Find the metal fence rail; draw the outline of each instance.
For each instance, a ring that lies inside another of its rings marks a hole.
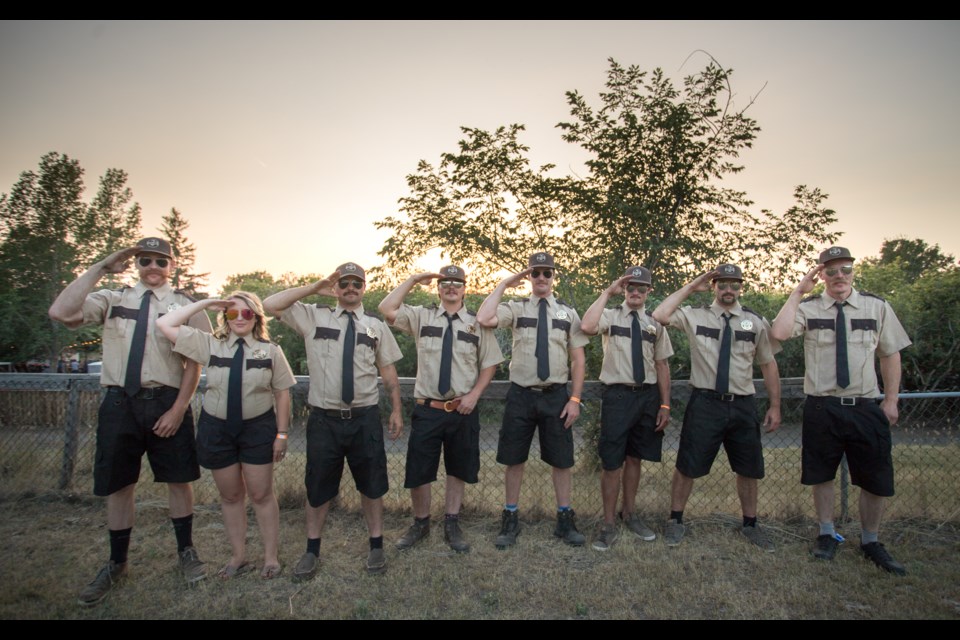
[[[96,374],[0,374],[0,493],[8,495],[55,490],[89,493],[91,489],[98,407],[103,394]],[[893,431],[897,494],[888,502],[887,517],[922,517],[942,521],[960,521],[960,393],[902,393],[900,424]],[[760,482],[759,513],[765,518],[813,517],[810,489],[800,485],[800,438],[803,396],[801,379],[783,379],[782,406],[783,424],[777,432],[764,435],[766,478]],[[503,467],[495,462],[497,439],[508,382],[494,381],[477,407],[481,413],[481,468],[479,484],[468,486],[463,509],[492,514],[500,511],[503,500]],[[585,384],[582,416],[573,427],[576,446],[573,505],[581,515],[591,517],[601,513],[596,442],[602,384],[592,381]],[[665,437],[662,463],[644,463],[637,508],[653,517],[665,517],[669,507],[669,492],[682,418],[689,389],[686,381],[674,381],[672,391],[672,420]],[[276,466],[276,487],[282,506],[300,506],[306,498],[303,483],[308,378],[300,375],[293,394],[293,418],[287,459]],[[686,510],[688,514],[740,513],[733,476],[722,450],[709,476],[697,480]],[[414,379],[401,378],[405,425],[404,435],[396,441],[386,440],[391,487],[385,499],[387,509],[410,511],[409,494],[402,485]],[[549,467],[539,460],[539,449],[535,438],[524,479],[520,505],[526,511],[550,513],[555,507]],[[217,492],[208,470],[194,485],[197,503],[217,503]],[[845,518],[858,490],[842,480],[837,502],[841,519]],[[359,506],[359,497],[346,470],[339,501],[347,507]],[[138,494],[166,494],[152,482],[149,465],[144,464]],[[761,416],[766,409],[765,391],[761,381],[756,383]],[[203,378],[193,404],[198,416],[205,382]],[[442,482],[435,491],[434,510],[442,509]],[[382,400],[384,415],[390,405]]]

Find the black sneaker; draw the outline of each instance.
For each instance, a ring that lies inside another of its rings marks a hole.
[[[560,538],[567,544],[574,546],[582,546],[585,542],[585,536],[577,530],[575,519],[575,513],[573,509],[568,509],[563,511],[559,511],[557,515],[557,524],[553,535]]]
[[[828,534],[823,534],[816,537],[815,546],[812,552],[814,558],[825,560],[833,560],[836,554],[839,543],[837,539],[832,535]]]
[[[861,549],[865,558],[870,560],[878,566],[886,571],[902,577],[907,573],[905,567],[894,559],[885,548],[883,544],[878,542],[873,542],[865,545],[861,544]]]
[[[103,600],[114,585],[118,583],[126,576],[127,568],[126,563],[116,563],[111,560],[100,570],[96,576],[81,592],[78,598],[78,604],[85,606],[91,606],[96,604]]]
[[[521,528],[519,523],[517,511],[510,511],[505,509],[502,513],[502,520],[501,529],[495,541],[495,546],[501,550],[516,544],[516,540]]]

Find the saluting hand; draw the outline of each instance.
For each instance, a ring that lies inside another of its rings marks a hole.
[[[316,282],[314,285],[315,294],[324,296],[337,297],[336,286],[341,276],[340,271],[336,270],[335,271],[322,280]]]
[[[130,266],[130,259],[138,252],[143,250],[137,246],[132,246],[116,251],[101,261],[100,266],[101,270],[110,274],[117,274],[125,272]]]
[[[820,274],[825,266],[821,264],[818,264],[807,273],[801,280],[797,286],[796,290],[800,293],[805,295],[811,292],[816,285]]]
[[[714,269],[697,276],[691,283],[694,292],[705,292],[711,290],[711,281],[720,277],[720,275],[718,271]]]
[[[431,281],[435,279],[440,279],[444,277],[440,274],[432,272],[423,272],[416,274],[412,277],[417,284],[426,285],[430,284]]]
[[[511,288],[519,286],[524,283],[527,276],[533,271],[533,267],[528,267],[520,272],[507,277],[502,282],[505,284],[507,288]]]

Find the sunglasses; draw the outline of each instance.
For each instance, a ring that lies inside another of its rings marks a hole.
[[[454,280],[440,280],[437,284],[441,287],[453,287],[457,289],[463,288],[465,285],[465,283],[460,281]]]
[[[236,320],[239,316],[246,320],[252,320],[255,316],[254,312],[251,309],[245,308],[240,310],[234,309],[230,309],[225,311],[225,316],[229,321]]]
[[[169,263],[168,259],[162,258],[141,257],[137,259],[140,266],[145,268],[150,266],[154,262],[157,266],[157,267],[163,269],[167,267]]]
[[[549,279],[553,277],[553,271],[549,269],[542,270],[533,270],[530,275],[534,278],[538,278],[542,275],[544,278]]]
[[[351,286],[351,284],[354,289],[358,290],[362,289],[364,285],[362,281],[353,279],[341,279],[338,283],[339,289],[344,290]]]
[[[844,275],[851,275],[854,269],[852,265],[844,265],[840,267],[828,267],[824,269],[824,273],[828,276],[832,277],[837,275],[838,273],[842,273]]]
[[[742,284],[737,282],[727,283],[716,283],[716,285],[718,290],[723,291],[727,290],[736,291],[740,291]]]
[[[628,284],[626,288],[629,293],[636,293],[634,292],[644,293],[648,292],[651,286],[644,284]]]

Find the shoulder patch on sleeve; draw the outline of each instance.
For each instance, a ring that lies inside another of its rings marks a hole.
[[[877,299],[886,302],[885,298],[875,294],[864,291],[857,290],[860,295],[869,297]]]
[[[197,302],[197,299],[191,295],[187,291],[180,289],[175,289],[174,292],[175,293],[183,296],[192,302]]]
[[[364,315],[369,316],[375,318],[379,320],[383,320],[383,318],[379,313],[372,311],[366,310],[365,308],[364,313]]]
[[[572,309],[574,307],[565,301],[558,298],[556,300],[559,305],[565,306]]]
[[[476,316],[476,312],[464,307],[464,309],[468,315],[472,316]]]
[[[815,294],[802,299],[800,302],[803,303],[809,302],[817,300],[821,298],[821,294]]]
[[[766,320],[765,319],[761,314],[750,308],[741,305],[741,308],[745,311],[752,314],[758,318],[762,320]]]
[[[431,310],[435,310],[438,309],[438,305],[436,303],[432,303],[434,304],[424,306],[423,308]]]
[[[315,305],[317,309],[325,309],[333,312],[335,308],[329,305],[319,303],[315,303],[317,304]]]

